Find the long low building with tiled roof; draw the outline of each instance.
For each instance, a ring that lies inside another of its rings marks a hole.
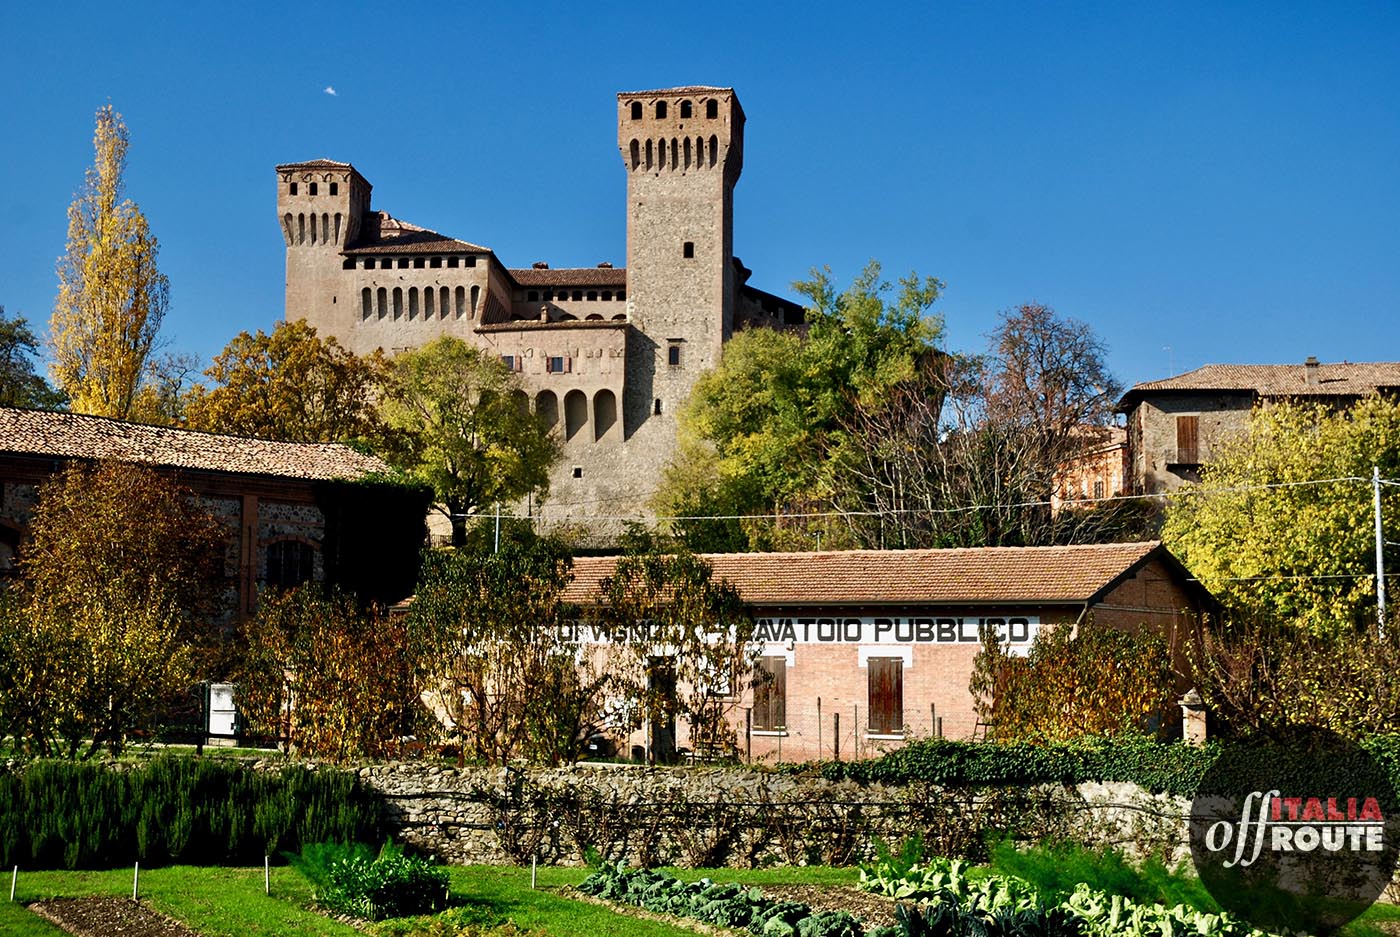
[[[1400,362],[1320,362],[1311,356],[1302,363],[1260,365],[1210,364],[1166,379],[1140,383],[1127,390],[1116,409],[1127,416],[1128,447],[1133,490],[1142,493],[1158,493],[1198,479],[1200,466],[1212,460],[1220,448],[1247,428],[1249,415],[1256,407],[1279,401],[1322,404],[1329,407],[1346,407],[1373,393],[1392,394],[1400,393]]]
[[[378,480],[389,468],[382,460],[341,444],[281,442],[147,425],[71,413],[0,408],[0,576],[12,572],[44,484],[71,461],[112,461],[134,463],[163,473],[194,492],[229,531],[225,569],[229,581],[227,610],[231,616],[247,616],[255,610],[260,589],[270,586],[292,586],[308,580],[338,582],[371,598],[394,601],[412,590],[416,567],[413,560],[423,540],[427,494]]]
[[[1013,653],[1025,654],[1043,628],[1092,622],[1132,632],[1147,630],[1164,635],[1178,668],[1184,637],[1214,601],[1159,541],[1130,543],[1041,547],[704,555],[716,576],[734,585],[755,616],[763,686],[757,690],[738,680],[729,707],[742,746],[755,758],[796,760],[871,753],[898,746],[911,737],[971,737],[977,732],[977,717],[969,685],[983,627],[994,629]],[[615,573],[618,557],[579,557],[566,598],[585,607],[597,599],[603,581]]]

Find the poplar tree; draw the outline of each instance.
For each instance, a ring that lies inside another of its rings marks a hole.
[[[69,207],[67,249],[56,265],[60,288],[50,322],[54,377],[75,412],[120,418],[130,418],[168,301],[168,281],[157,269],[158,244],[137,204],[123,197],[123,176],[129,140],[123,119],[109,103],[96,111],[95,161],[86,174],[85,185]]]

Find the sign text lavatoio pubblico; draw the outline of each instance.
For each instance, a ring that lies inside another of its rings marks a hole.
[[[757,642],[792,642],[798,644],[840,643],[861,644],[978,644],[981,640],[981,628],[993,628],[1002,644],[1010,647],[1030,646],[1039,628],[1039,616],[977,617],[844,617],[777,617],[756,619],[753,640]]]

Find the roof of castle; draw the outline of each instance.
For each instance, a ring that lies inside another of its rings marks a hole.
[[[1380,390],[1400,388],[1400,362],[1352,363],[1333,363],[1266,365],[1211,364],[1167,379],[1137,384],[1126,392],[1118,404],[1118,410],[1127,410],[1147,394],[1170,392],[1242,392],[1261,397],[1361,397]]]
[[[1151,558],[1162,557],[1186,579],[1185,571],[1158,540],[1145,542],[1065,546],[898,550],[867,550],[785,553],[707,554],[702,557],[712,565],[715,577],[736,585],[744,601],[755,606],[906,605],[1077,603],[1092,602]],[[583,603],[595,596],[602,579],[614,573],[619,557],[576,557],[573,566],[574,579],[566,591],[568,601]]]
[[[626,286],[626,267],[588,267],[586,268],[527,268],[519,269],[513,268],[508,271],[520,286]]]
[[[733,87],[707,86],[697,85],[693,86],[684,86],[668,88],[644,90],[618,93],[618,98],[641,95],[697,93],[712,92],[733,92]]]
[[[354,168],[351,163],[332,160],[324,158],[313,159],[313,160],[281,164],[277,165],[274,169],[279,170],[297,168],[331,168],[350,169]]]
[[[470,253],[492,253],[490,248],[453,238],[394,217],[383,211],[373,211],[364,216],[364,230],[354,246],[343,251],[345,255],[381,254],[388,253],[420,254],[461,252]]]
[[[63,412],[0,408],[0,454],[85,459],[111,459],[155,466],[309,480],[351,479],[388,470],[386,464],[376,457],[363,454],[345,445],[281,442],[132,423],[114,419]]]

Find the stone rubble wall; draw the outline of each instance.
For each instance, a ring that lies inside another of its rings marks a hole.
[[[555,769],[462,769],[407,763],[361,767],[360,780],[386,796],[394,838],[443,862],[467,864],[582,864],[591,851],[605,861],[700,867],[823,864],[847,865],[872,856],[877,842],[896,844],[918,832],[928,854],[978,856],[989,834],[1001,833],[1027,843],[1047,838],[1121,849],[1132,856],[1158,855],[1173,864],[1188,855],[1186,819],[1190,803],[1183,798],[1148,793],[1132,784],[1037,785],[1026,787],[945,788],[930,784],[883,786],[737,768],[659,768],[579,765]]]

